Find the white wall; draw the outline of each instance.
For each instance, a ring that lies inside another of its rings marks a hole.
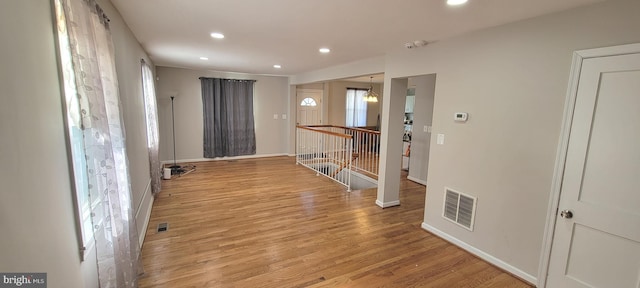
[[[254,91],[254,115],[255,119],[257,155],[287,154],[289,150],[289,118],[285,120],[281,119],[282,114],[289,116],[289,85],[287,77],[267,76],[210,71],[204,71],[165,67],[157,67],[156,72],[159,79],[156,83],[159,111],[160,147],[160,160],[173,160],[173,152],[171,118],[171,105],[170,96],[174,96],[176,147],[176,159],[181,160],[203,160],[203,124],[201,87],[199,77],[211,77],[237,79],[251,79],[256,80]],[[274,113],[279,115],[277,120],[273,119]]]
[[[427,193],[423,226],[465,243],[477,251],[482,251],[511,267],[511,271],[530,281],[535,281],[541,250],[544,226],[572,55],[573,50],[640,42],[640,18],[636,15],[640,8],[640,2],[635,0],[615,0],[479,31],[440,41],[420,49],[399,49],[386,55],[385,86],[391,84],[391,79],[437,73],[432,134],[445,134],[445,145],[436,145],[434,136],[431,140]],[[479,197],[474,232],[469,232],[441,218],[444,186]],[[324,77],[330,79],[338,73],[329,68],[315,73],[307,73],[295,79],[303,79],[305,75],[313,75],[314,81],[323,81],[322,71],[328,71]],[[469,122],[461,125],[453,122],[453,112],[469,112]]]
[[[346,122],[346,88],[354,88],[367,89],[372,85],[369,83],[345,81],[335,80],[337,81],[329,81],[321,83],[315,83],[296,85],[296,89],[318,89],[324,91],[322,107],[323,109],[323,123],[330,125],[344,126]],[[378,117],[381,112],[381,106],[383,93],[383,84],[379,83],[373,83],[373,89],[379,96],[379,102],[375,103],[369,102],[367,106],[367,126],[376,126]]]
[[[0,2],[0,39],[4,39],[0,49],[0,136],[0,182],[2,186],[0,192],[0,272],[48,272],[48,287],[91,287],[84,284],[82,269],[95,270],[95,262],[81,262],[75,224],[74,211],[63,122],[61,97],[56,58],[50,1],[5,0]]]
[[[314,71],[307,72],[291,76],[290,81],[291,85],[298,84],[302,84],[327,81],[328,80],[336,80],[366,75],[379,74],[385,72],[385,58],[381,56],[379,57],[371,58],[357,61]]]
[[[409,78],[409,86],[415,86],[415,95],[414,116],[412,133],[409,172],[408,179],[424,184],[427,182],[429,153],[431,136],[432,134],[424,131],[424,126],[432,126],[433,111],[434,103],[436,75],[434,74]]]
[[[527,274],[521,276],[531,280],[537,273],[547,208],[572,55],[574,50],[640,41],[640,30],[630,27],[640,27],[640,18],[635,16],[640,9],[640,1],[610,1],[604,3],[490,29],[437,43],[415,53],[400,51],[388,56],[387,71],[391,77],[421,74],[437,73],[433,134],[445,134],[445,145],[436,145],[434,136],[431,141],[427,196],[424,223],[499,259]],[[478,197],[475,231],[469,232],[441,218],[444,186]],[[453,112],[469,112],[469,121],[465,124],[454,123]]]
[[[324,88],[324,83],[309,83],[311,84],[307,84],[299,85],[298,84],[297,89],[310,89],[323,90]]]
[[[97,0],[110,19],[110,26],[114,48],[116,69],[118,78],[120,97],[125,129],[128,161],[131,180],[131,189],[134,213],[141,245],[150,215],[153,201],[150,185],[150,173],[146,129],[144,100],[142,88],[141,59],[143,59],[153,67],[152,62],[118,12],[108,0]]]
[[[10,0],[0,2],[0,39],[12,39],[0,46],[0,82],[2,103],[0,117],[0,160],[3,164],[0,171],[0,182],[3,186],[0,193],[0,228],[3,232],[0,238],[0,272],[48,272],[48,287],[97,287],[97,271],[94,252],[89,254],[89,258],[81,263],[76,227],[63,119],[62,99],[58,75],[51,1],[32,1]],[[145,193],[149,179],[148,161],[145,136],[140,76],[140,58],[146,58],[144,52],[111,4],[106,1],[98,1],[110,18],[116,56],[116,61],[126,132],[134,205],[134,211],[144,214],[150,211],[152,198]],[[138,223],[138,229],[142,230],[146,220],[144,216]]]

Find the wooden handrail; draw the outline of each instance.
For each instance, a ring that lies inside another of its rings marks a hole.
[[[379,131],[372,130],[354,127],[350,127],[334,125],[310,125],[302,126],[298,125],[298,127],[302,127],[319,128],[339,128],[343,129],[350,130],[358,131],[371,134],[376,134],[378,135],[382,133]]]
[[[362,128],[331,125],[296,125],[297,135],[296,148],[297,162],[350,188],[351,178],[351,172],[367,173],[369,177],[376,178],[379,167],[380,132]],[[326,165],[330,163],[335,165],[336,169],[328,170]],[[309,132],[319,133],[312,137],[308,137]],[[340,174],[347,169],[349,170],[349,174]]]
[[[350,130],[359,131],[365,133],[371,134],[375,134],[380,135],[381,133],[382,132],[378,131],[366,129],[354,127],[346,127],[340,126],[336,126],[334,127],[338,127]]]
[[[353,137],[353,135],[351,135],[340,133],[322,130],[313,128],[321,128],[323,127],[311,126],[303,126],[297,125],[297,128],[313,131],[329,135],[331,135],[348,139],[352,139]],[[322,126],[325,127],[333,127],[331,126]]]

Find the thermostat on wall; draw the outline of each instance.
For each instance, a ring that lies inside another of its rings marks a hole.
[[[464,112],[456,112],[454,115],[454,120],[457,122],[466,122],[468,118],[468,113]]]

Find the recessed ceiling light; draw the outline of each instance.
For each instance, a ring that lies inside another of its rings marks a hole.
[[[203,60],[209,60],[209,58],[205,57],[201,57],[198,59]]]
[[[321,48],[320,47],[319,52],[324,53],[329,53],[331,50],[328,48]]]
[[[452,6],[459,5],[466,3],[469,0],[447,0],[447,4]]]
[[[212,37],[218,39],[223,39],[225,36],[221,33],[215,32],[210,34],[211,36]]]
[[[277,64],[273,65],[273,67],[277,69],[283,68],[282,67],[282,66]]]

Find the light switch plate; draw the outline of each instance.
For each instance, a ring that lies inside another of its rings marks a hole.
[[[444,143],[445,135],[443,134],[437,134],[437,144],[440,145],[444,145]]]
[[[431,133],[432,131],[432,126],[425,125],[423,128],[423,131],[427,133]]]
[[[277,120],[279,116],[277,115],[279,114],[275,114],[272,116],[274,117],[272,118]]]
[[[283,117],[280,117],[284,120],[288,119],[287,118],[287,115],[285,114],[280,115]]]

